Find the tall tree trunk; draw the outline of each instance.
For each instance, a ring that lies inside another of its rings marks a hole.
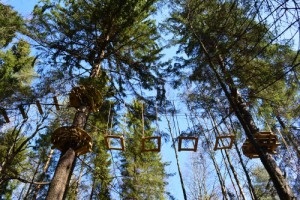
[[[217,57],[220,69],[223,74],[221,75],[214,63],[213,63],[210,55],[205,46],[200,38],[197,38],[209,62],[210,66],[214,73],[220,85],[226,96],[238,119],[244,130],[247,137],[251,143],[254,147],[258,154],[260,159],[268,173],[273,182],[278,194],[281,199],[287,200],[296,199],[289,185],[282,172],[271,155],[264,152],[255,140],[254,136],[259,130],[255,124],[252,117],[251,113],[247,110],[246,105],[238,91],[230,75],[226,70],[225,65],[221,56]],[[221,77],[222,75],[224,79]]]
[[[297,153],[298,158],[300,159],[300,149],[298,147],[299,145],[297,144],[297,140],[291,135],[289,133],[285,133],[284,136],[284,137],[288,139],[289,143],[292,144],[292,145],[294,149]],[[287,131],[286,126],[284,122],[280,116],[278,115],[276,115],[276,119],[277,119],[280,125],[284,131]]]
[[[69,181],[75,167],[76,159],[76,154],[75,150],[71,147],[70,146],[67,150],[63,151],[62,151],[60,159],[56,168],[56,170],[53,178],[50,184],[46,200],[61,200],[64,198],[67,187],[69,183]],[[84,129],[87,121],[90,110],[88,106],[80,106],[82,107],[78,108],[74,118],[72,126]],[[94,65],[91,71],[90,76],[91,78],[95,78],[99,76],[101,68],[100,63]],[[99,56],[98,60],[99,62],[103,59],[104,55],[104,49]]]
[[[212,152],[211,144],[210,140],[209,140],[205,134],[204,133],[205,141],[208,145],[209,143],[209,155],[211,158],[213,162],[213,164],[216,170],[219,182],[220,182],[221,190],[223,195],[223,199],[228,200],[227,193],[226,189],[225,182],[221,174],[221,171],[219,167],[215,157],[212,153],[211,150]]]
[[[51,182],[46,200],[58,200],[63,199],[64,194],[66,187],[68,183],[69,175],[71,172],[72,167],[76,157],[75,152],[72,148],[70,148],[66,151],[61,153],[61,157],[60,158],[53,178]]]

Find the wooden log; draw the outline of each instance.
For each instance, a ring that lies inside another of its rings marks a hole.
[[[28,118],[27,114],[26,114],[24,109],[22,105],[19,105],[18,107],[23,118],[23,119],[27,119]]]
[[[6,123],[9,123],[10,122],[9,118],[5,109],[0,109],[1,113],[2,114],[4,118]]]
[[[40,103],[39,100],[36,100],[36,105],[40,114],[43,115],[43,111]]]
[[[55,95],[53,98],[54,104],[56,108],[56,110],[60,110],[57,97]]]

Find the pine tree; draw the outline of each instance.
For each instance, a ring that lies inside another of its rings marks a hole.
[[[276,87],[276,83],[284,77],[284,72],[294,69],[293,59],[289,59],[289,51],[285,51],[287,45],[277,45],[272,44],[273,35],[267,25],[263,22],[258,23],[254,20],[255,16],[248,6],[243,7],[236,2],[221,2],[217,1],[201,2],[191,0],[189,1],[181,2],[182,7],[174,11],[170,21],[170,26],[180,47],[180,51],[185,52],[188,58],[182,62],[181,66],[185,74],[190,68],[189,80],[208,88],[213,88],[212,92],[208,90],[205,92],[215,95],[226,97],[228,103],[233,109],[247,136],[259,154],[261,160],[268,172],[280,197],[287,199],[293,199],[293,193],[283,174],[275,162],[271,155],[264,153],[253,137],[259,130],[255,124],[252,116],[246,105],[247,94],[252,88],[254,84],[267,86],[265,85]],[[179,64],[169,71],[178,73],[181,69]],[[272,56],[267,53],[275,46],[280,46],[277,50],[273,52]],[[254,92],[262,92],[258,89],[264,90],[266,88],[256,87]],[[211,102],[217,103],[214,96]],[[269,92],[271,99],[272,93]]]
[[[11,106],[14,102],[18,101],[26,95],[28,99],[32,96],[31,91],[29,86],[34,74],[33,68],[34,62],[34,57],[30,56],[30,45],[23,39],[19,40],[15,39],[16,34],[25,31],[23,20],[16,11],[15,11],[9,6],[3,5],[1,2],[0,7],[0,50],[0,92],[1,110],[5,106]]]
[[[165,184],[164,180],[165,176],[164,165],[158,152],[143,152],[142,142],[142,138],[153,136],[155,130],[151,125],[153,118],[148,114],[144,104],[138,101],[134,101],[130,107],[126,116],[126,122],[127,128],[125,136],[127,143],[126,150],[121,155],[122,166],[121,173],[123,175],[122,182],[122,199],[164,199]],[[155,141],[147,141],[145,149],[155,149],[157,144],[152,143]]]
[[[80,130],[84,129],[87,121],[87,116],[92,112],[96,112],[103,102],[108,91],[101,91],[105,86],[115,90],[116,94],[125,96],[125,89],[129,89],[135,91],[136,85],[136,80],[139,80],[143,88],[151,89],[155,83],[157,69],[158,65],[153,65],[158,59],[160,50],[156,42],[158,36],[155,23],[149,17],[155,10],[154,3],[157,1],[125,1],[113,0],[101,1],[97,0],[51,1],[43,0],[34,8],[34,15],[29,26],[31,31],[30,35],[44,53],[44,57],[52,66],[45,69],[44,73],[51,76],[45,76],[44,82],[48,80],[57,91],[61,88],[67,88],[69,83],[81,84],[73,92],[83,90],[81,86],[90,89],[95,93],[86,92],[86,96],[83,102],[81,97],[76,105],[77,109],[72,126],[67,129]],[[62,154],[48,192],[48,199],[56,198],[60,199],[64,196],[66,186],[74,168],[77,155],[75,151],[78,151],[81,147],[77,141],[73,141],[68,144],[61,146]],[[79,78],[85,78],[83,82],[78,82]]]

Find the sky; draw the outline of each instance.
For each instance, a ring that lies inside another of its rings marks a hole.
[[[176,175],[168,178],[168,182],[167,191],[169,192],[178,200],[184,199],[177,170],[177,166],[176,164],[174,151],[172,147],[170,142],[167,143],[163,142],[161,152],[162,157],[164,162],[168,162],[172,163],[168,166],[166,168],[167,173],[176,173]],[[29,18],[32,10],[34,6],[39,0],[0,0],[2,3],[13,6],[13,8],[19,12],[24,18]],[[180,152],[178,153],[181,169],[186,172],[187,166],[189,162],[190,154],[193,154],[189,152]],[[174,100],[174,103],[177,108],[181,107],[180,104],[180,100],[178,96],[172,91],[168,90],[167,94],[168,98]],[[180,130],[184,130],[187,126],[186,120],[184,116],[178,116],[178,121],[180,121]],[[163,122],[159,123],[159,127],[160,131],[168,132],[167,124],[165,120]],[[174,55],[174,49],[168,49],[166,54],[170,54]],[[179,133],[175,133],[175,135],[177,134]]]

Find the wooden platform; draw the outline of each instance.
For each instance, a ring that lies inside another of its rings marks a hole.
[[[277,147],[281,144],[278,141],[277,137],[274,133],[270,132],[259,132],[254,135],[254,138],[263,151],[270,154],[274,154],[278,153],[276,151]],[[247,138],[242,147],[242,148],[244,155],[250,158],[258,158],[259,156],[256,150],[252,144],[252,142],[251,144],[248,138]]]
[[[77,127],[72,127],[64,126],[66,127],[61,127],[57,129],[52,133],[51,137],[51,141],[53,145],[53,148],[56,148],[60,150],[60,151],[64,151],[69,148],[73,148],[77,155],[81,155],[91,151],[92,149],[92,139],[88,133],[82,129],[81,129]]]

